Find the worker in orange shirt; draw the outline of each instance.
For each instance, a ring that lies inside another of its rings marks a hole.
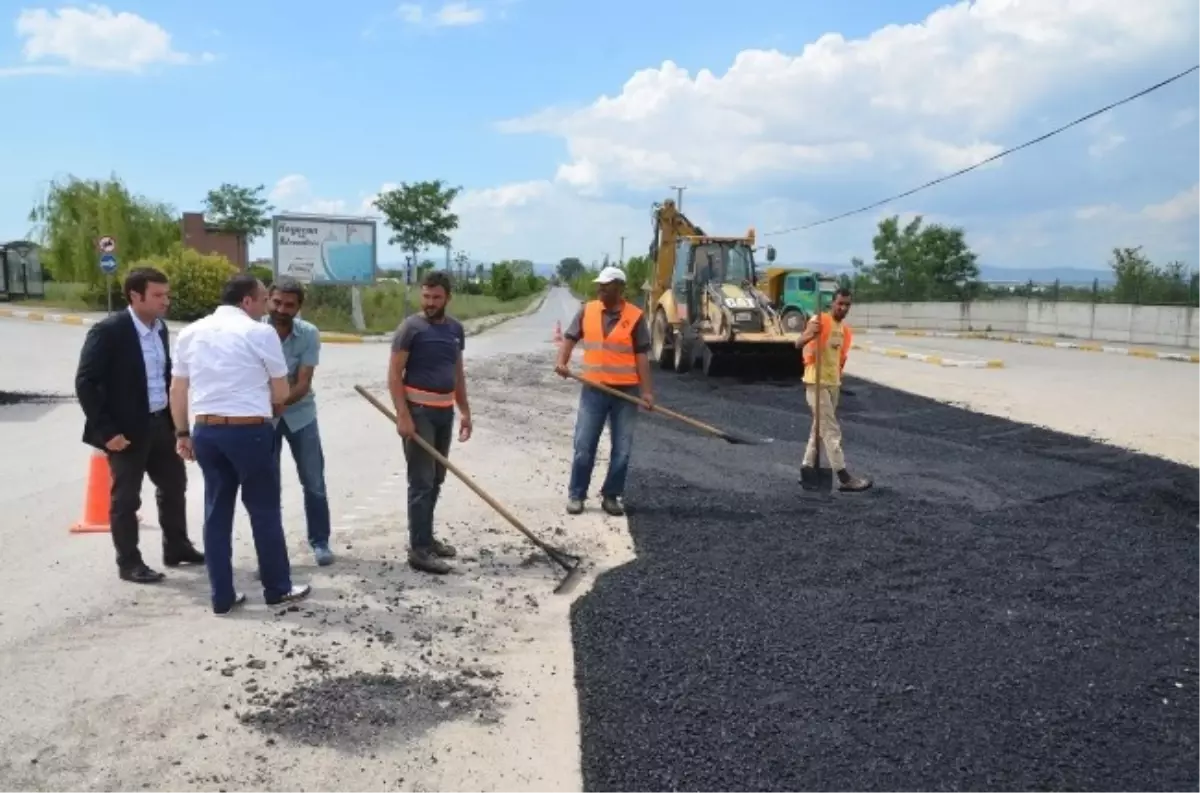
[[[641,399],[649,409],[654,402],[647,354],[652,344],[643,311],[624,299],[626,275],[619,267],[605,267],[596,279],[598,299],[585,303],[565,332],[555,369],[560,376],[567,377],[571,354],[577,343],[584,349],[581,376],[585,381],[601,384]],[[574,437],[574,454],[568,491],[567,512],[573,515],[582,513],[594,466],[597,449],[605,424],[609,424],[612,447],[607,475],[600,491],[602,509],[613,517],[625,514],[622,499],[630,460],[637,405],[585,385],[581,393]]]
[[[829,311],[813,316],[795,345],[803,350],[804,374],[807,402],[814,415],[820,399],[820,441],[823,445],[829,462],[839,481],[839,490],[851,492],[865,491],[873,485],[869,479],[853,476],[847,471],[842,446],[842,432],[836,415],[841,387],[842,375],[853,340],[851,328],[844,321],[851,307],[852,295],[848,288],[839,288],[836,293]],[[816,481],[817,431],[815,426],[811,429],[802,465],[802,482]],[[821,344],[820,388],[816,383],[816,344]]]

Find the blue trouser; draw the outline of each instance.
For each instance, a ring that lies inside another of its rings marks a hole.
[[[193,431],[193,446],[196,460],[203,474],[205,497],[204,540],[205,558],[212,594],[212,604],[215,611],[224,611],[231,607],[235,596],[232,566],[232,536],[234,513],[239,487],[243,504],[249,514],[264,596],[268,603],[277,602],[292,589],[290,567],[282,523],[279,470],[276,460],[277,437],[270,423],[250,425],[196,425]]]
[[[328,545],[331,532],[331,520],[324,476],[324,459],[318,423],[315,419],[298,430],[291,430],[287,425],[286,418],[278,421],[276,429],[275,457],[276,465],[280,463],[283,440],[286,439],[296,466],[303,493],[309,546]]]
[[[585,385],[581,391],[574,437],[574,454],[567,498],[574,500],[585,500],[590,483],[600,439],[607,420],[610,429],[611,451],[607,475],[600,491],[601,497],[621,497],[624,491],[632,448],[634,427],[639,409],[636,405]],[[636,386],[617,386],[616,389],[633,396],[640,396],[640,388]]]

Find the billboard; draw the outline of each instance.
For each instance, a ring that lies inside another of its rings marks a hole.
[[[305,283],[338,285],[369,284],[375,281],[377,265],[376,221],[372,219],[313,215],[280,215],[272,218],[274,273],[276,277],[291,276]]]

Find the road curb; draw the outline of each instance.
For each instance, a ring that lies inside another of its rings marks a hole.
[[[1128,356],[1146,359],[1194,363],[1200,363],[1200,353],[1174,353],[1160,352],[1149,348],[1125,347],[1087,342],[1060,341],[1053,339],[982,332],[968,332],[904,330],[866,329],[859,332],[900,337],[918,337],[986,340],[1035,346],[1051,349],[1063,349]]]
[[[96,319],[70,314],[65,314],[27,309],[0,308],[0,317],[14,319],[21,319],[29,321],[42,321],[81,326],[95,325]]]
[[[31,309],[17,309],[0,307],[0,318],[47,322],[77,326],[91,326],[100,320],[73,314]],[[320,339],[323,343],[344,344],[374,344],[391,342],[391,334],[360,335],[340,332],[320,331]],[[477,318],[483,320],[498,318],[490,322],[485,322],[466,335],[477,335],[493,328],[509,320],[534,313],[544,302],[547,296],[543,295],[541,299],[533,304],[531,308],[516,313]],[[177,330],[180,323],[172,323],[177,326],[170,330]]]
[[[38,321],[77,326],[90,326],[96,324],[97,319],[78,315],[28,309],[0,308],[0,318],[5,318],[29,321]],[[321,342],[354,344],[361,343],[375,343],[388,341],[390,337],[386,336],[372,336],[366,337],[336,332],[320,332]],[[177,325],[181,323],[172,323]]]
[[[901,349],[877,347],[855,343],[851,347],[868,353],[881,355],[892,358],[910,360],[946,368],[993,369],[1005,368],[1003,359],[985,359],[972,360],[947,358],[940,355],[913,352]]]

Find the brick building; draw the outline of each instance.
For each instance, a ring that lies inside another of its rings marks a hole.
[[[203,254],[218,254],[224,256],[243,271],[249,265],[248,242],[245,234],[223,231],[213,224],[205,222],[203,212],[184,212],[181,219],[182,245]]]

